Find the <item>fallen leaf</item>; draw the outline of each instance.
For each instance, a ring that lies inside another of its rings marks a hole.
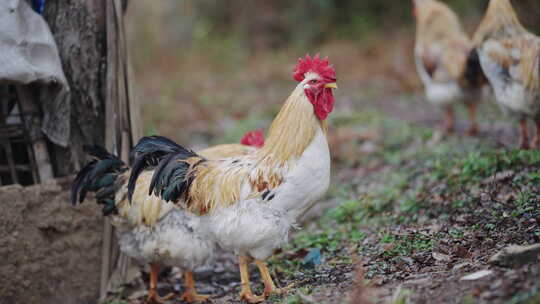
[[[462,262],[464,263],[457,264],[453,266],[454,267],[451,269],[455,271],[468,266],[472,266],[472,264],[468,262]]]
[[[386,243],[388,244],[384,244],[381,246],[384,251],[389,251],[395,248],[395,244],[391,243]]]
[[[513,176],[514,178],[515,172],[512,170],[506,170],[508,171],[499,172],[491,176],[483,181],[484,184],[494,183],[495,182],[499,182],[511,179]]]
[[[460,280],[471,281],[480,279],[490,275],[494,273],[493,272],[492,270],[481,270],[465,276],[460,279]]]
[[[456,245],[454,248],[454,253],[457,257],[462,258],[467,258],[471,256],[471,255],[468,250],[464,246],[460,245]]]
[[[438,261],[446,262],[450,262],[452,260],[451,256],[444,254],[436,252],[433,252],[432,255],[433,258]]]

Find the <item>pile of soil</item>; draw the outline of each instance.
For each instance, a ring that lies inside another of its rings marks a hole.
[[[0,216],[0,275],[0,298],[2,303],[53,303],[57,304],[94,303],[99,295],[99,281],[101,258],[101,239],[103,223],[99,208],[90,203],[73,208],[69,203],[69,185],[71,178],[55,180],[38,185],[27,187],[17,185],[0,187],[0,200],[2,204],[2,216]]]

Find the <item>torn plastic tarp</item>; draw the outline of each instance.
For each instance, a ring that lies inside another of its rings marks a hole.
[[[64,147],[68,145],[70,133],[70,108],[69,87],[65,76],[63,72],[59,55],[53,36],[45,20],[30,7],[25,1],[13,0],[0,0],[0,82],[14,84],[25,84],[36,83],[40,84],[40,103],[43,110],[42,130],[51,141]]]

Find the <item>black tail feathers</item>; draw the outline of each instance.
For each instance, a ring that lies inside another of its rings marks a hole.
[[[478,52],[476,48],[473,48],[469,53],[467,58],[464,76],[467,86],[471,88],[479,88],[487,83],[487,79],[482,69]]]
[[[166,201],[178,199],[187,189],[191,183],[192,179],[186,176],[190,165],[183,161],[191,157],[200,157],[194,152],[179,145],[167,138],[159,136],[151,136],[142,138],[135,147],[132,152],[134,159],[133,166],[128,185],[128,198],[131,201],[137,179],[144,169],[151,167],[156,167],[149,189],[149,194],[154,193],[161,196]]]
[[[116,212],[114,196],[121,184],[115,183],[119,174],[125,172],[128,168],[125,163],[115,156],[111,154],[102,147],[95,145],[84,147],[84,151],[94,158],[94,159],[81,169],[72,183],[70,199],[71,203],[75,205],[83,202],[88,192],[97,192],[96,197],[98,204],[104,204],[103,213],[106,215]]]

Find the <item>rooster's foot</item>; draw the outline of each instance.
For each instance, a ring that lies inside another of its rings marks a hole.
[[[173,293],[171,293],[167,295],[164,297],[160,297],[155,289],[151,289],[148,293],[147,303],[152,304],[162,304],[171,299],[176,295]]]
[[[529,150],[531,147],[528,140],[524,139],[526,140],[521,139],[519,145],[519,149],[524,150]]]
[[[540,136],[538,136],[533,140],[533,144],[532,144],[534,149],[539,150],[540,150]]]
[[[478,135],[479,131],[479,128],[477,124],[475,123],[471,125],[468,130],[467,133],[468,136],[474,136]]]
[[[265,288],[264,293],[263,293],[265,297],[269,297],[270,295],[275,294],[280,295],[285,294],[290,292],[293,287],[294,289],[295,284],[293,282],[285,287],[281,288],[275,288],[271,289],[269,288]]]
[[[190,303],[210,302],[211,302],[211,299],[212,295],[203,295],[199,294],[195,291],[186,291],[181,295],[180,300]]]
[[[256,296],[250,291],[252,290],[242,290],[239,295],[240,299],[245,301],[248,303],[259,303],[264,301],[266,297],[262,296]]]

